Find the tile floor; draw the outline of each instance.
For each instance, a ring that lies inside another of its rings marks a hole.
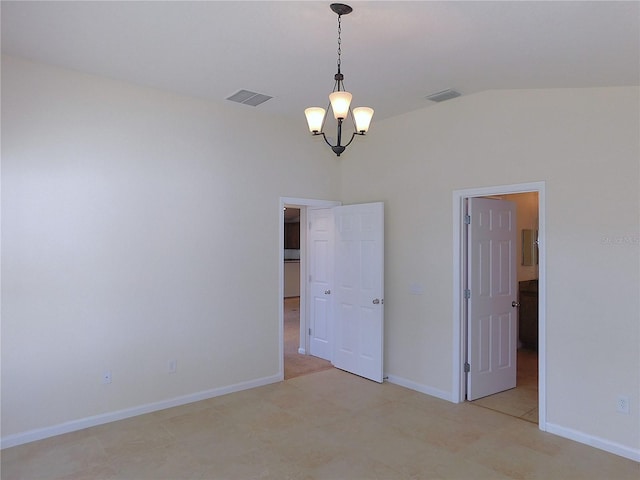
[[[377,384],[334,368],[259,388],[252,389],[3,450],[1,461],[3,480],[74,479],[180,480],[185,479],[438,479],[639,479],[640,464],[593,448],[542,432],[534,424],[468,403],[457,405],[387,383]]]
[[[517,377],[516,388],[482,398],[472,402],[473,405],[490,409],[525,420],[538,424],[539,419],[538,400],[538,356],[536,351],[525,349],[519,349],[517,353]]]
[[[300,344],[300,297],[290,297],[284,299],[284,376],[285,380],[315,372],[328,369],[333,368],[331,362],[309,355],[299,354],[298,351]]]

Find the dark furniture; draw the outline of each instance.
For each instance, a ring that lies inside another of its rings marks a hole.
[[[284,223],[284,249],[300,249],[300,222],[294,223]]]
[[[524,348],[538,350],[538,279],[519,282],[519,338]]]

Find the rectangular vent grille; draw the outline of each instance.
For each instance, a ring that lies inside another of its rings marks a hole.
[[[274,97],[246,90],[239,90],[239,91],[227,98],[227,100],[247,105],[253,106],[257,106]]]
[[[440,102],[445,101],[462,95],[458,92],[451,89],[447,89],[425,97],[429,100],[436,102]]]

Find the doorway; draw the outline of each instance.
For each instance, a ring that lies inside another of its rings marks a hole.
[[[378,202],[343,206],[336,202],[280,198],[279,281],[280,339],[280,376],[284,379],[284,304],[283,300],[284,242],[284,208],[288,205],[300,207],[301,223],[305,226],[300,229],[300,351],[304,345],[306,354],[321,355],[320,343],[328,355],[323,357],[336,367],[379,383],[383,381],[384,323],[384,203]]]
[[[285,208],[298,210],[298,223],[303,227],[307,222],[307,208],[328,208],[340,205],[340,202],[288,197],[281,197],[279,207],[279,286],[278,290],[279,308],[279,374],[282,380],[331,367],[330,363],[309,355],[309,337],[306,333],[309,328],[309,317],[307,300],[308,290],[308,262],[306,245],[307,241],[307,229],[298,227],[299,245],[298,253],[288,251],[285,257]],[[299,284],[297,289],[292,289],[290,284],[285,287],[285,267],[291,271],[298,266]],[[290,260],[290,256],[298,256],[298,265],[285,265],[285,259]],[[285,355],[285,339],[288,343]],[[288,364],[285,370],[285,357]],[[286,243],[290,247],[290,238]],[[297,330],[297,342],[296,335],[293,329]],[[287,227],[291,230],[296,227]]]
[[[284,209],[284,310],[283,318],[284,322],[284,379],[286,380],[331,368],[331,362],[310,355],[303,340],[305,336],[304,330],[300,326],[300,303],[301,281],[300,271],[301,249],[300,236],[301,224],[301,207],[286,205]]]
[[[537,256],[538,200],[537,192],[528,192],[487,197],[474,197],[468,202],[484,202],[485,208],[490,208],[513,209],[515,219],[507,236],[513,237],[510,249],[512,258],[511,281],[506,280],[505,284],[512,284],[513,289],[504,292],[507,296],[507,302],[515,301],[515,305],[505,307],[511,311],[511,320],[502,324],[512,326],[503,332],[506,338],[512,339],[503,346],[497,341],[498,352],[512,342],[512,349],[504,358],[512,358],[514,363],[511,371],[506,363],[497,367],[494,373],[468,373],[474,380],[467,379],[466,399],[474,405],[502,413],[534,423],[538,423],[538,353],[537,349],[538,321],[537,315],[538,305],[538,267]],[[475,215],[471,215],[471,225],[466,228],[477,232],[482,209]],[[484,232],[484,236],[504,236],[508,227],[504,223],[494,226],[501,234]],[[498,268],[492,273],[493,283],[503,284],[494,276],[508,265],[502,257]],[[467,359],[471,372],[475,372],[474,363],[478,360],[475,356]],[[479,354],[477,342],[467,342],[468,346]],[[467,260],[470,270],[467,275],[471,277],[476,268],[471,266],[476,264]],[[488,375],[498,375],[498,385],[493,381],[484,378]],[[474,249],[468,244],[467,255],[472,255]],[[466,324],[471,328],[475,323],[469,317]],[[469,302],[474,302],[477,295],[470,295]],[[496,319],[507,320],[503,315],[496,315]],[[471,308],[467,316],[472,317],[471,310],[477,312],[476,308]],[[473,288],[470,283],[468,287],[475,293],[478,288]],[[504,309],[494,310],[503,314]],[[468,331],[468,336],[477,337]],[[473,284],[476,280],[477,272],[474,276]],[[506,385],[503,377],[506,373]]]
[[[518,362],[523,366],[537,363],[537,422],[541,430],[546,430],[546,406],[545,402],[546,382],[545,371],[546,367],[545,344],[545,318],[544,314],[546,261],[545,248],[545,182],[531,183],[461,190],[453,192],[454,258],[454,289],[453,321],[454,337],[453,380],[454,388],[452,400],[457,403],[465,401],[466,389],[466,375],[464,370],[467,350],[466,300],[464,294],[467,272],[465,261],[464,221],[465,207],[468,199],[479,197],[504,197],[508,195],[537,192],[538,234],[538,262],[537,266],[539,291],[538,298],[538,344],[537,361],[519,355]],[[534,411],[529,411],[530,414],[535,415]]]
[[[300,327],[300,297],[284,297],[284,380],[287,380],[332,368],[331,362],[312,355],[299,348],[299,339],[301,331],[303,331]]]

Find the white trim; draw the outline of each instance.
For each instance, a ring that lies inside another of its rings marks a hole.
[[[463,266],[461,261],[463,252],[462,229],[463,199],[471,197],[513,194],[517,193],[538,192],[539,236],[539,295],[538,299],[539,303],[538,361],[539,381],[538,387],[539,395],[539,414],[538,425],[541,430],[546,431],[546,302],[546,200],[545,181],[528,183],[457,190],[453,192],[453,315],[453,356],[452,389],[451,402],[458,403],[464,401],[464,376],[461,371],[464,359],[462,304],[462,290]]]
[[[298,351],[298,353],[302,355],[306,355],[306,350],[303,348],[299,348]]]
[[[130,408],[79,419],[48,427],[5,436],[0,439],[0,448],[3,449],[67,433],[132,417],[204,400],[223,395],[275,383],[281,381],[280,375],[274,375],[204,391],[138,406]]]
[[[586,433],[551,423],[547,423],[547,432],[553,434],[584,444],[606,451],[610,453],[624,457],[640,463],[640,449],[636,449],[598,437],[587,434]]]
[[[306,254],[307,250],[306,207],[327,208],[341,205],[341,202],[336,201],[289,197],[279,197],[279,241],[278,245],[279,251],[278,279],[279,343],[279,366],[278,371],[282,381],[284,377],[284,308],[282,299],[284,298],[284,206],[300,208],[301,212],[301,232],[300,244],[301,248],[300,263],[300,327],[303,332],[308,331],[307,299],[308,295],[307,286],[307,261]],[[299,354],[309,350],[308,335],[305,335],[304,347],[299,347]]]
[[[451,393],[412,381],[405,378],[393,375],[387,375],[386,377],[389,383],[395,384],[415,391],[447,401],[452,401],[452,397]]]

